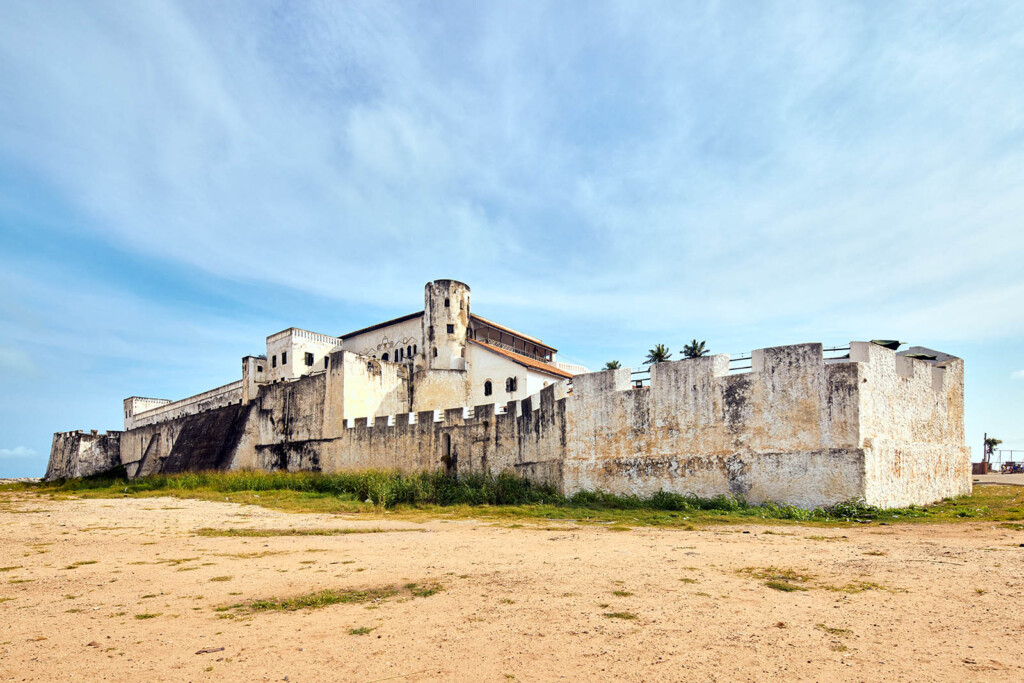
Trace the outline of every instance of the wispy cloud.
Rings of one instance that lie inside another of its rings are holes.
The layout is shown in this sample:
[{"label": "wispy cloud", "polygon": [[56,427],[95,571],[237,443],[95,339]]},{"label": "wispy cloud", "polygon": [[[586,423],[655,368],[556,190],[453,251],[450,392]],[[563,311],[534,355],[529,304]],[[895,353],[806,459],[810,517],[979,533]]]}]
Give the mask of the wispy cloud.
[{"label": "wispy cloud", "polygon": [[617,3],[581,6],[466,6],[441,15],[377,3],[295,6],[285,15],[227,2],[215,10],[189,3],[53,7],[35,1],[22,4],[0,31],[8,90],[24,94],[0,110],[0,144],[8,157],[48,179],[93,218],[92,225],[114,242],[237,279],[253,279],[378,306],[405,296],[433,276],[452,275],[476,284],[495,305],[541,308],[583,319],[615,312],[637,324],[654,317],[669,325],[695,321],[717,326],[795,318],[830,324],[840,310],[854,324],[932,334],[935,320],[966,335],[1024,333],[1024,311],[1004,309],[997,329],[975,324],[986,290],[1020,288],[999,264],[1024,249],[1015,221],[1024,209],[1022,139],[1013,112],[1024,106],[1016,65],[1024,56],[1008,30],[1022,16],[1012,5],[961,10],[765,5],[756,13],[714,4],[697,11],[637,11]]},{"label": "wispy cloud", "polygon": [[0,448],[0,458],[31,458],[36,456],[36,451],[33,449],[20,446],[12,448]]},{"label": "wispy cloud", "polygon": [[1019,370],[1012,373],[1011,376],[1014,379],[1020,379],[1024,380],[1024,370]]}]

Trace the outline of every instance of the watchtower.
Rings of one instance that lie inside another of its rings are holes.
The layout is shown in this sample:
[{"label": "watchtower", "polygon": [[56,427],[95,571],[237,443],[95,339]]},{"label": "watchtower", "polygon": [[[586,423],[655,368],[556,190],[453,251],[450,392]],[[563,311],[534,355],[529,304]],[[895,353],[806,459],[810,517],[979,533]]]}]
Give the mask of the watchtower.
[{"label": "watchtower", "polygon": [[465,352],[470,313],[470,288],[466,284],[453,280],[443,279],[434,281],[425,285],[425,314],[423,318],[423,338],[425,342],[426,365],[429,369],[448,370],[465,370]]}]

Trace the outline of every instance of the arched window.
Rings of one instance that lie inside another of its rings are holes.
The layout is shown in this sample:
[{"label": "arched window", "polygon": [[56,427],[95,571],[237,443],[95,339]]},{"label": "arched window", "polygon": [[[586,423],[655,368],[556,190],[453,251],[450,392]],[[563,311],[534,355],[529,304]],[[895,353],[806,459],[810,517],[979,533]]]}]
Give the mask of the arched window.
[{"label": "arched window", "polygon": [[492,382],[488,379],[484,384],[484,396],[488,396],[492,395],[493,388],[492,387]]},{"label": "arched window", "polygon": [[408,345],[410,346],[407,346],[406,353],[407,357],[412,358],[414,354],[412,345]]},{"label": "arched window", "polygon": [[433,350],[433,357],[438,357],[438,352],[436,347],[434,347]]},{"label": "arched window", "polygon": [[384,361],[389,361],[389,354],[387,353],[383,353],[381,359]]},{"label": "arched window", "polygon": [[517,378],[513,377],[510,377],[506,379],[505,387],[506,385],[506,392],[511,393],[515,392],[517,389]]},{"label": "arched window", "polygon": [[418,351],[418,345],[414,344],[413,347],[413,353],[414,357],[417,353]]},{"label": "arched window", "polygon": [[400,347],[396,352],[396,362],[400,362],[402,359],[402,355],[403,351]]}]

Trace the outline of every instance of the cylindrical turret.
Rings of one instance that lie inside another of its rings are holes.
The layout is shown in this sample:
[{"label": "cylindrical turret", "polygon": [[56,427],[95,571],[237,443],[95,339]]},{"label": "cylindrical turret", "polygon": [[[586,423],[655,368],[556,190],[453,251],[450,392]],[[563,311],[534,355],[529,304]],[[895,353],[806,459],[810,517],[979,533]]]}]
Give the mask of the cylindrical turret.
[{"label": "cylindrical turret", "polygon": [[423,337],[425,342],[426,366],[431,369],[465,369],[465,352],[470,310],[470,289],[466,284],[453,280],[436,280],[425,285],[425,314],[423,318]]}]

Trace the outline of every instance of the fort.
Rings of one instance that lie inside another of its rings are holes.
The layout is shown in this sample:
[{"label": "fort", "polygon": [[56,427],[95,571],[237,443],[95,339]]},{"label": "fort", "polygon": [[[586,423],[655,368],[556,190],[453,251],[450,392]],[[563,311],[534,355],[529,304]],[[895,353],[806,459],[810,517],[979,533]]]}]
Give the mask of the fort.
[{"label": "fort", "polygon": [[636,379],[628,368],[592,372],[557,360],[557,350],[536,338],[470,313],[470,287],[452,279],[426,284],[423,310],[337,337],[291,328],[267,337],[265,355],[243,357],[240,380],[180,401],[135,397],[124,400],[124,431],[103,433],[75,431],[55,433],[46,480],[94,475],[123,466],[129,477],[197,470],[249,469],[331,471],[373,469],[496,473],[509,470],[569,494],[586,489],[647,496],[661,490],[708,497],[723,494],[810,507],[857,500],[885,508],[921,504],[971,492],[970,453],[964,442],[964,380],[962,359],[918,347],[901,353],[870,342],[851,342],[840,357],[816,343],[758,349],[740,366],[724,354],[653,364],[648,378]]}]

